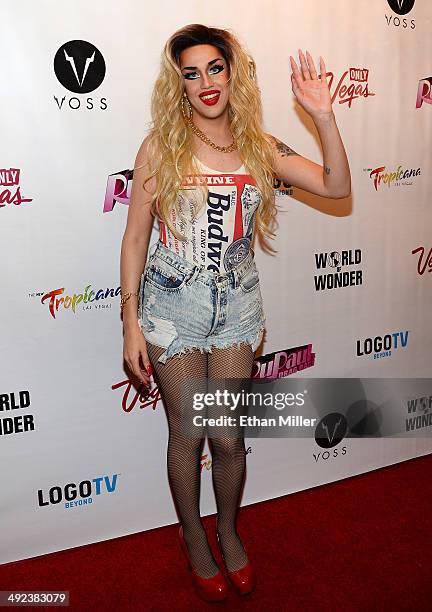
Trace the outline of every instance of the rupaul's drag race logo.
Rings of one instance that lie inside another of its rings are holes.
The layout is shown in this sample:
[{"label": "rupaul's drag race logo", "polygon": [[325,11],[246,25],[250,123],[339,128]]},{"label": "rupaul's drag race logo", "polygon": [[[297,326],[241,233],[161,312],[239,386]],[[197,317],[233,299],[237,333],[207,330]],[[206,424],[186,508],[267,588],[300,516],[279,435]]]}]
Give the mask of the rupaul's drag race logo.
[{"label": "rupaul's drag race logo", "polygon": [[404,331],[389,332],[383,335],[378,335],[374,337],[370,337],[363,339],[358,339],[356,342],[356,356],[360,357],[365,356],[373,356],[373,359],[378,359],[390,357],[395,350],[404,349],[408,346],[409,329]]},{"label": "rupaul's drag race logo", "polygon": [[35,427],[33,414],[25,413],[20,412],[30,406],[30,393],[27,389],[23,391],[0,394],[0,436],[23,433],[29,431],[33,431]]},{"label": "rupaul's drag race logo", "polygon": [[117,202],[123,205],[128,205],[130,198],[132,186],[133,170],[124,170],[113,174],[108,177],[104,201],[103,212],[105,213],[112,212]]},{"label": "rupaul's drag race logo", "polygon": [[97,108],[102,111],[107,109],[107,100],[104,96],[98,99],[88,95],[84,100],[81,96],[95,91],[103,82],[106,72],[106,67],[103,55],[92,43],[82,40],[70,40],[59,47],[54,58],[54,72],[59,83],[67,90],[80,96],[70,96],[52,95],[59,110],[66,109],[74,111],[83,109],[90,110]]},{"label": "rupaul's drag race logo", "polygon": [[105,475],[83,480],[77,483],[72,482],[62,485],[55,485],[51,487],[46,491],[40,488],[37,492],[38,507],[44,507],[62,504],[64,508],[73,508],[92,504],[95,499],[101,495],[112,494],[116,492],[120,474],[115,473],[111,475]]},{"label": "rupaul's drag race logo", "polygon": [[393,12],[393,14],[389,13],[385,13],[386,24],[390,27],[391,26],[404,29],[415,29],[415,19],[408,19],[404,16],[411,12],[415,4],[415,0],[387,0],[388,5]]},{"label": "rupaul's drag race logo", "polygon": [[259,357],[254,360],[252,372],[252,379],[258,379],[263,381],[272,380],[285,377],[311,367],[315,365],[315,354],[312,350],[312,344],[294,347],[280,351],[276,351]]},{"label": "rupaul's drag race logo", "polygon": [[419,275],[424,275],[425,271],[432,272],[432,247],[427,254],[424,246],[420,246],[410,252],[414,255],[418,255],[417,264],[417,271]]},{"label": "rupaul's drag race logo", "polygon": [[[362,253],[361,249],[351,249],[340,251],[315,253],[315,265],[318,270],[330,269],[324,273],[314,275],[315,290],[320,291],[331,290],[363,284],[363,270],[358,268],[362,260]],[[357,268],[349,270],[345,268],[357,266]]]},{"label": "rupaul's drag race logo", "polygon": [[[251,377],[251,379],[259,379],[263,381],[285,377],[315,365],[315,354],[312,350],[312,343],[311,344],[293,347],[287,349],[266,354],[254,359]],[[113,391],[122,390],[123,393],[120,400],[120,407],[123,412],[129,413],[135,410],[142,410],[148,408],[156,409],[159,401],[163,401],[156,382],[152,379],[150,389],[140,382],[136,388],[132,381],[126,378],[112,385],[111,388]]]},{"label": "rupaul's drag race logo", "polygon": [[406,169],[400,165],[395,169],[388,170],[386,166],[380,166],[380,167],[364,169],[364,171],[368,173],[375,190],[378,191],[378,188],[391,187],[411,186],[416,177],[421,176],[421,168],[408,168]]},{"label": "rupaul's drag race logo", "polygon": [[18,206],[25,202],[31,202],[33,198],[27,198],[22,195],[20,189],[20,169],[16,168],[10,168],[8,169],[0,169],[0,207],[4,207],[7,205],[12,204]]},{"label": "rupaul's drag race logo", "polygon": [[45,306],[52,317],[56,318],[57,313],[61,310],[67,310],[71,311],[75,314],[79,311],[95,310],[112,308],[112,300],[117,298],[121,292],[121,287],[100,289],[94,291],[91,287],[91,285],[87,285],[82,293],[65,294],[65,287],[58,288],[47,292],[37,292],[28,294],[31,297],[41,297],[41,303]]},{"label": "rupaul's drag race logo", "polygon": [[416,109],[421,108],[423,103],[432,104],[432,77],[428,77],[420,80],[418,86],[416,102]]},{"label": "rupaul's drag race logo", "polygon": [[369,90],[369,70],[365,68],[356,68],[352,67],[344,72],[336,83],[334,72],[328,72],[327,74],[332,104],[337,100],[341,104],[346,105],[351,109],[352,102],[360,98],[364,98],[377,95]]}]

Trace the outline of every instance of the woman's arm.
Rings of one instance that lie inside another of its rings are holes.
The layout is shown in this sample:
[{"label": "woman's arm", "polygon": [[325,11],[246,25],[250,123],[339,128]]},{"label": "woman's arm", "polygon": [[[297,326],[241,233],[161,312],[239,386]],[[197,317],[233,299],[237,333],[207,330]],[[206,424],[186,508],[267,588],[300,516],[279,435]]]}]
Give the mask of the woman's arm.
[{"label": "woman's arm", "polygon": [[292,89],[297,101],[311,117],[318,131],[323,153],[323,166],[297,154],[289,147],[276,138],[272,137],[275,144],[274,170],[277,177],[288,183],[324,197],[337,198],[343,198],[349,196],[351,191],[351,179],[348,161],[332,108],[331,98],[327,81],[327,74],[324,61],[320,56],[320,75],[318,75],[311,55],[307,52],[305,56],[299,48],[300,70],[292,56],[290,56]]},{"label": "woman's arm", "polygon": [[[148,135],[144,140],[136,156],[131,194],[128,211],[127,222],[121,246],[120,269],[120,280],[122,293],[132,292],[136,294],[139,290],[139,286],[146,259],[154,218],[150,211],[150,200],[155,188],[155,176],[143,188],[144,179],[149,173],[147,151]],[[123,318],[124,331],[139,329],[137,316],[138,300],[137,296],[131,296],[124,305]]]},{"label": "woman's arm", "polygon": [[[146,136],[138,152],[135,163],[131,195],[128,212],[127,223],[122,242],[120,264],[120,274],[122,293],[139,293],[140,281],[146,260],[154,218],[151,213],[150,201],[156,187],[156,178],[152,177],[143,187],[144,179],[149,173],[147,150],[149,136]],[[124,303],[123,316],[124,348],[123,356],[129,368],[144,385],[149,385],[149,378],[151,374],[151,364],[148,356],[146,342],[138,321],[138,297],[133,295]],[[142,362],[144,369],[140,367]]]},{"label": "woman's arm", "polygon": [[314,121],[320,138],[323,154],[323,165],[318,164],[298,154],[291,148],[274,136],[271,137],[275,145],[274,170],[277,177],[286,183],[300,188],[321,196],[332,198],[340,198],[349,197],[351,190],[351,181],[349,165],[344,146],[341,139],[333,112],[329,115]]}]

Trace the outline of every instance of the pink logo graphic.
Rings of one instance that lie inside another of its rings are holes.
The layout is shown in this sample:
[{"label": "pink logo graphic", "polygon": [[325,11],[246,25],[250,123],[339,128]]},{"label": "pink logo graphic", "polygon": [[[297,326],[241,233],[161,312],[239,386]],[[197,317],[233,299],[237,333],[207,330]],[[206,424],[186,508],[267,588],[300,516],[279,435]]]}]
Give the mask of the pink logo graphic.
[{"label": "pink logo graphic", "polygon": [[20,170],[16,168],[11,168],[9,169],[0,169],[0,207],[3,207],[9,204],[19,205],[24,202],[31,202],[33,198],[25,198],[21,195],[19,183],[20,181]]},{"label": "pink logo graphic", "polygon": [[125,170],[118,173],[110,175],[108,178],[103,210],[104,213],[108,212],[112,212],[116,203],[128,205],[130,197],[132,186],[133,171],[129,170]]},{"label": "pink logo graphic", "polygon": [[141,410],[150,406],[155,410],[158,402],[161,397],[158,386],[153,382],[154,388],[149,392],[143,383],[141,383],[137,392],[135,389],[131,381],[127,379],[115,384],[111,386],[112,390],[115,390],[124,387],[124,390],[122,400],[122,410],[127,413],[131,412],[139,400],[139,406]]},{"label": "pink logo graphic", "polygon": [[418,92],[417,90],[416,108],[420,108],[424,102],[428,104],[432,104],[432,77],[428,77],[419,81]]},{"label": "pink logo graphic", "polygon": [[271,380],[288,376],[297,372],[315,365],[315,353],[312,352],[312,344],[306,345],[272,353],[270,354],[261,356],[254,360],[252,374],[252,379]]},{"label": "pink logo graphic", "polygon": [[[361,97],[367,98],[367,97],[377,95],[368,90],[368,84],[369,70],[364,68],[351,68],[345,71],[337,84],[333,94],[332,95],[332,103],[338,98],[339,104],[343,104],[348,103],[348,107],[351,109],[352,101]],[[334,74],[330,72],[326,74],[329,76],[329,88],[331,92],[334,79]]]}]

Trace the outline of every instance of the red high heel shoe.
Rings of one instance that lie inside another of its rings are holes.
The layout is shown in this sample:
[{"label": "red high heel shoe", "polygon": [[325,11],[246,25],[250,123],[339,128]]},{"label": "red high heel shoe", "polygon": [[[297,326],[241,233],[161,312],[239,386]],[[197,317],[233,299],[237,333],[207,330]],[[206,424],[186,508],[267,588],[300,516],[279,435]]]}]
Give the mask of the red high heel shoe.
[{"label": "red high heel shoe", "polygon": [[192,567],[189,554],[186,543],[184,539],[182,524],[179,529],[179,533],[180,543],[188,564],[189,571],[192,571],[192,577],[199,596],[203,599],[210,602],[222,601],[227,597],[228,591],[228,586],[221,571],[211,578],[205,578],[198,575]]},{"label": "red high heel shoe", "polygon": [[[249,560],[246,565],[238,570],[234,571],[227,571],[228,576],[230,580],[240,595],[245,595],[250,593],[255,588],[256,584],[256,578],[251,564]],[[224,563],[225,561],[223,556],[222,549],[218,532],[216,530],[216,534]],[[246,547],[245,550],[246,553]]]}]

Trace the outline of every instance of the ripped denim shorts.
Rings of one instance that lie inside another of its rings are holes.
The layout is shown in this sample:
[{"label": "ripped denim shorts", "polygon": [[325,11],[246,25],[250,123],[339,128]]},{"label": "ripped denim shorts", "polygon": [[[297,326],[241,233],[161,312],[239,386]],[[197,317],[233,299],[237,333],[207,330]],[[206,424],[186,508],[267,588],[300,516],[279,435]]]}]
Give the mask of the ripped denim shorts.
[{"label": "ripped denim shorts", "polygon": [[265,325],[265,319],[258,272],[252,249],[238,265],[228,272],[220,274],[206,269],[204,265],[195,265],[169,249],[159,240],[156,244],[146,264],[140,283],[138,316],[140,327],[146,340],[150,343],[166,349],[160,356],[158,361],[164,363],[171,357],[196,348],[203,352],[211,352],[212,347],[223,348],[244,343],[250,344],[254,352],[262,341]]}]

